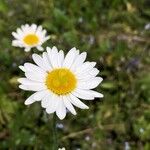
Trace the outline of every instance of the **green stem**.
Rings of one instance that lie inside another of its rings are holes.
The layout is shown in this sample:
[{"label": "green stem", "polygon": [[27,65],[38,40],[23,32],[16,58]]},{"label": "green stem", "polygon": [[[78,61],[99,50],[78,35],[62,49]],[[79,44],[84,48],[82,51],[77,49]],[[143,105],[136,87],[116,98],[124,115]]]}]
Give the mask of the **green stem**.
[{"label": "green stem", "polygon": [[56,115],[54,113],[53,118],[53,126],[52,124],[53,128],[53,150],[58,150],[58,146],[57,135],[56,120]]}]

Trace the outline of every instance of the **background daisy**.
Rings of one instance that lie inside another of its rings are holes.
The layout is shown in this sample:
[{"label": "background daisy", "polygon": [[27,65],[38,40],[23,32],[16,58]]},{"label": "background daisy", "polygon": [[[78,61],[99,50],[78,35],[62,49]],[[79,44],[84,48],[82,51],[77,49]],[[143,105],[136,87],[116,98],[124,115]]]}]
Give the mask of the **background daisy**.
[{"label": "background daisy", "polygon": [[66,115],[66,107],[72,114],[76,115],[76,110],[75,112],[74,106],[78,107],[82,109],[89,109],[80,99],[87,100],[93,100],[97,97],[101,98],[103,95],[93,90],[96,87],[101,83],[102,79],[101,77],[96,77],[99,72],[95,67],[96,63],[94,62],[85,62],[86,56],[86,52],[79,54],[79,50],[72,48],[67,54],[65,58],[62,50],[58,51],[56,47],[51,48],[47,47],[47,52],[42,53],[42,56],[35,54],[32,55],[33,61],[34,59],[35,64],[29,63],[25,63],[24,66],[19,66],[25,73],[26,78],[21,78],[18,80],[21,84],[19,87],[24,90],[35,91],[35,93],[30,96],[25,102],[26,106],[27,105],[31,104],[36,101],[41,101],[42,108],[45,108],[47,113],[52,113],[56,112],[57,116],[61,119],[64,119]]},{"label": "background daisy", "polygon": [[65,150],[64,146],[63,148],[59,148],[58,150]]},{"label": "background daisy", "polygon": [[22,25],[20,29],[19,27],[16,31],[17,32],[12,32],[12,34],[15,39],[15,40],[12,41],[12,45],[16,47],[21,47],[25,48],[26,53],[27,52],[30,51],[31,48],[36,47],[39,51],[43,51],[42,44],[50,38],[50,36],[46,36],[47,31],[42,29],[42,26],[38,26],[35,24],[30,25],[26,24],[24,25]]}]

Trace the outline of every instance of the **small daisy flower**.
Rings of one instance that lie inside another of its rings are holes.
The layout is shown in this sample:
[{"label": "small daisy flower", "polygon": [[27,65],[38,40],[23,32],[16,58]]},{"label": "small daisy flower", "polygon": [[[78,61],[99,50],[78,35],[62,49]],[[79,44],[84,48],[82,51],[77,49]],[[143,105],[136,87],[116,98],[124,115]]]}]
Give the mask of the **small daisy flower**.
[{"label": "small daisy flower", "polygon": [[93,100],[97,97],[100,98],[104,95],[93,90],[96,87],[101,83],[102,79],[101,77],[96,77],[99,72],[95,67],[96,63],[94,62],[85,62],[86,56],[86,52],[79,54],[79,50],[76,50],[76,48],[72,48],[64,58],[64,53],[62,50],[58,51],[56,47],[51,48],[47,47],[47,52],[42,53],[42,56],[35,54],[32,55],[33,61],[34,59],[35,64],[29,63],[25,63],[24,66],[20,66],[20,69],[25,72],[26,78],[20,78],[18,81],[22,84],[18,86],[23,90],[32,91],[36,92],[30,96],[25,102],[26,105],[32,104],[36,101],[41,101],[41,106],[46,109],[46,112],[50,114],[56,112],[56,114],[60,119],[64,119],[66,115],[66,107],[72,114],[76,115],[76,110],[75,112],[74,106],[78,107],[82,109],[88,109],[88,106],[83,103],[80,99],[87,100]]},{"label": "small daisy flower", "polygon": [[12,45],[16,47],[26,48],[25,49],[26,52],[30,51],[31,48],[36,47],[39,51],[43,51],[42,44],[50,38],[49,36],[46,36],[47,31],[45,30],[43,30],[42,26],[37,26],[36,24],[32,24],[31,26],[27,24],[23,25],[22,24],[21,28],[19,28],[15,31],[17,32],[12,32],[12,34],[15,39],[15,40],[12,41]]},{"label": "small daisy flower", "polygon": [[59,148],[58,150],[65,150],[64,146],[63,148]]}]

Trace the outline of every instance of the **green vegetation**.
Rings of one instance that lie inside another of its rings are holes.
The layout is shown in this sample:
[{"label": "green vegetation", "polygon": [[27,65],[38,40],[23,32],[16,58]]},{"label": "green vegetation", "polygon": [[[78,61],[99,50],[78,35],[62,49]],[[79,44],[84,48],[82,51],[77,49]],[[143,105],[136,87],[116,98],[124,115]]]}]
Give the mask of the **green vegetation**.
[{"label": "green vegetation", "polygon": [[31,56],[32,52],[38,52],[34,49],[31,53],[25,53],[23,49],[11,47],[11,43],[12,39],[11,32],[21,25],[27,23],[35,23],[41,25],[48,30],[48,34],[52,37],[44,46],[51,46],[56,45],[57,47],[66,51],[75,46],[82,51],[87,51],[89,61],[96,61],[101,75],[104,79],[103,83],[96,89],[101,92],[106,96],[102,99],[97,99],[94,101],[86,101],[85,103],[90,106],[89,110],[76,109],[78,113],[76,117],[70,114],[62,121],[57,120],[59,146],[64,147],[68,150],[128,150],[128,144],[131,150],[150,150],[150,73],[148,75],[150,62],[150,29],[145,31],[144,26],[150,22],[150,4],[149,0],[84,0],[80,1],[74,0],[67,0],[63,1],[53,0],[0,0],[0,92],[0,150],[51,150],[52,140],[52,116],[47,116],[44,110],[40,107],[40,103],[35,103],[28,107],[23,104],[30,93],[22,91],[18,87],[17,78],[24,75],[17,67],[27,61],[31,61]]}]

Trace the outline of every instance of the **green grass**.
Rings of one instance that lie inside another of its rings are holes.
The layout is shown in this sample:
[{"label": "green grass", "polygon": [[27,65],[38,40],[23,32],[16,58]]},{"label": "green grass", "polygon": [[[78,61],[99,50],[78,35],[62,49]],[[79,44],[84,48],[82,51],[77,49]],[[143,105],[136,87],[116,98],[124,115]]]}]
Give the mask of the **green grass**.
[{"label": "green grass", "polygon": [[39,103],[35,103],[28,107],[23,104],[30,93],[22,91],[18,87],[17,78],[23,76],[22,72],[17,67],[27,61],[31,61],[31,56],[32,52],[38,52],[34,49],[31,53],[25,53],[23,49],[11,47],[11,43],[12,39],[11,32],[21,25],[27,23],[31,24],[35,23],[46,28],[51,38],[43,47],[55,45],[66,52],[74,46],[83,51],[87,51],[89,61],[96,61],[100,74],[104,79],[103,83],[96,89],[104,94],[104,98],[84,102],[91,108],[88,110],[83,110],[77,109],[77,117],[70,114],[62,121],[57,120],[59,145],[61,147],[66,147],[67,150],[102,150],[121,150],[125,149],[125,142],[128,142],[131,150],[150,150],[150,143],[150,77],[149,70],[150,58],[150,30],[145,30],[144,27],[150,21],[150,10],[149,6],[150,2],[146,0],[92,0],[94,1],[86,0],[79,1],[73,0],[59,1],[49,0],[1,0],[0,3],[0,91],[0,149],[5,150],[51,150],[52,142],[52,116],[47,117],[45,111],[41,108]]}]

